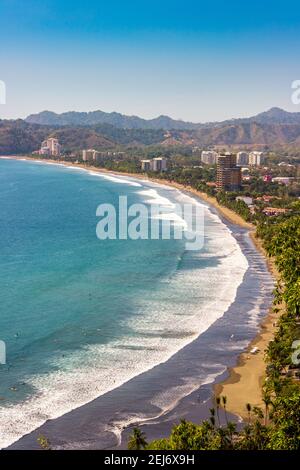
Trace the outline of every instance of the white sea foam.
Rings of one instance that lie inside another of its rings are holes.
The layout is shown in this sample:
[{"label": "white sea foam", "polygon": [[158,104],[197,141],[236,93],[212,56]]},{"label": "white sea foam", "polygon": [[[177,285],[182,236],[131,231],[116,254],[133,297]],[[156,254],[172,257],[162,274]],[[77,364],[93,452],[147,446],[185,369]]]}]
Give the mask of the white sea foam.
[{"label": "white sea foam", "polygon": [[[216,263],[203,269],[202,257],[204,253],[193,253],[195,268],[176,272],[167,283],[161,283],[160,291],[147,292],[144,299],[137,300],[136,308],[138,315],[125,321],[125,326],[132,329],[134,335],[102,345],[94,345],[87,347],[71,357],[61,358],[55,363],[56,371],[47,375],[29,377],[26,382],[37,390],[36,395],[21,403],[0,409],[0,446],[5,447],[39,426],[48,419],[57,417],[92,400],[97,397],[119,386],[130,379],[162,362],[166,361],[180,349],[192,341],[223,315],[235,298],[238,287],[242,281],[248,264],[236,241],[231,235],[229,230],[204,204],[207,224],[205,255],[217,256]],[[164,199],[169,208],[173,203],[165,198],[161,198],[156,190],[148,189],[142,195],[151,200]],[[162,406],[169,401],[168,407],[172,405],[172,400],[163,397],[156,403]],[[193,390],[194,384],[187,384],[187,389],[178,390],[179,395]],[[111,181],[122,184],[125,180],[105,175]],[[182,200],[190,197],[178,193]]]},{"label": "white sea foam", "polygon": [[138,190],[138,194],[143,197],[144,203],[152,205],[159,205],[159,213],[152,215],[152,219],[155,219],[168,221],[172,221],[174,226],[181,226],[185,230],[187,230],[188,226],[186,221],[175,211],[177,205],[171,201],[167,198],[160,195],[156,189],[152,189],[147,189],[139,191]]},{"label": "white sea foam", "polygon": [[112,182],[120,184],[125,184],[130,186],[141,187],[143,186],[141,184],[137,182],[122,176],[118,177],[111,174],[107,174],[94,171],[89,171],[89,173],[90,175],[99,177],[103,179],[106,179]]},{"label": "white sea foam", "polygon": [[153,189],[148,189],[144,190],[138,191],[138,194],[142,196],[144,200],[144,203],[161,205],[162,206],[166,208],[170,208],[173,209],[175,208],[175,204],[165,197],[163,197],[159,194],[157,190]]},{"label": "white sea foam", "polygon": [[155,416],[147,417],[136,413],[124,416],[124,418],[113,421],[113,423],[106,426],[105,431],[114,433],[117,439],[118,445],[120,445],[122,440],[122,433],[124,429],[133,424],[139,426],[144,425],[150,422],[154,424],[164,415],[175,409],[176,407],[183,397],[187,397],[204,385],[213,383],[217,376],[218,376],[225,372],[226,368],[221,365],[216,365],[216,372],[209,374],[205,379],[198,377],[194,377],[189,379],[185,379],[182,385],[172,387],[158,394],[151,400],[151,404],[160,410]]}]

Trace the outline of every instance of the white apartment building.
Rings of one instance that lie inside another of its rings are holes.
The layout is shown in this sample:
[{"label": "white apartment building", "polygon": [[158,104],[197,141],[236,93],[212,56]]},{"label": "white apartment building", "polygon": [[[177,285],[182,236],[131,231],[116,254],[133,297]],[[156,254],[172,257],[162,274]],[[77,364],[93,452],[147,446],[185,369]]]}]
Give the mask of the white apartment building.
[{"label": "white apartment building", "polygon": [[249,161],[249,155],[248,153],[244,151],[241,151],[237,153],[237,165],[240,166],[244,166],[248,165]]},{"label": "white apartment building", "polygon": [[252,166],[261,166],[264,162],[264,156],[263,152],[254,151],[249,153],[249,165]]},{"label": "white apartment building", "polygon": [[149,159],[145,160],[141,160],[141,169],[144,171],[152,171],[157,172],[166,171],[167,169],[167,161],[165,158],[161,157],[156,157],[151,160]]},{"label": "white apartment building", "polygon": [[155,172],[163,171],[167,170],[167,161],[166,159],[161,157],[156,157],[158,158],[154,158],[151,163],[152,163],[152,170]]},{"label": "white apartment building", "polygon": [[151,161],[150,159],[148,160],[141,160],[141,167],[142,171],[151,171]]},{"label": "white apartment building", "polygon": [[204,164],[209,164],[211,165],[216,164],[218,155],[218,153],[214,151],[202,151],[201,156],[201,162],[206,163]]}]

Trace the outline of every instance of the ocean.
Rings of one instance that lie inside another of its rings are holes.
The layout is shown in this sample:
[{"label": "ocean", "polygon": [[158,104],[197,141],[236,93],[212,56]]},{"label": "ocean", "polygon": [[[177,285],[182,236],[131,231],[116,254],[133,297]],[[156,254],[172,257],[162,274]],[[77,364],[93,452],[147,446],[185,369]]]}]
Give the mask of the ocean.
[{"label": "ocean", "polygon": [[[0,252],[0,340],[5,341],[7,349],[7,365],[0,365],[0,447],[5,448],[51,419],[58,418],[100,397],[109,397],[137,378],[161,365],[167,365],[198,338],[198,343],[233,304],[249,270],[249,262],[232,230],[204,203],[176,189],[124,176],[103,174],[59,165],[0,158],[0,219],[1,223]],[[99,204],[105,203],[117,206],[119,195],[127,196],[129,203],[161,204],[170,209],[177,203],[200,204],[204,212],[204,247],[187,252],[184,241],[172,237],[168,240],[99,240],[96,235],[97,218],[96,211]],[[226,367],[218,361],[206,368],[208,357],[196,358],[203,371],[196,382],[184,381],[178,386],[171,383],[175,375],[155,397],[145,392],[145,403],[163,411],[173,406],[180,398],[223,373]],[[247,334],[233,345],[223,339],[230,350],[242,350],[257,327],[263,312],[259,307],[270,295],[272,284],[265,267],[261,263],[256,270],[256,276],[263,275],[264,283],[258,280],[264,296],[257,295],[257,304],[251,306],[244,323]],[[116,435],[129,418],[124,412],[121,419],[118,409],[119,417],[113,427]],[[143,391],[139,390],[139,400],[143,399]],[[108,421],[102,425],[108,427]]]}]

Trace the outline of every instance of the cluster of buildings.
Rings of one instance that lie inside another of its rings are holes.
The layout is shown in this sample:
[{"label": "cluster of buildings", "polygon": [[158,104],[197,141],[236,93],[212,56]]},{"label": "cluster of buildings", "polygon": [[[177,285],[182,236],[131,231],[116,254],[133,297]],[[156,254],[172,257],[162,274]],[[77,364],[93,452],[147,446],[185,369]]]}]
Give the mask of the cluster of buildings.
[{"label": "cluster of buildings", "polygon": [[283,185],[288,185],[294,182],[295,181],[295,177],[288,177],[284,176],[274,177],[270,174],[267,174],[263,176],[263,181],[266,183],[272,183],[270,182],[277,183]]},{"label": "cluster of buildings", "polygon": [[119,152],[103,151],[101,152],[94,149],[86,149],[82,151],[82,160],[85,162],[96,162],[103,158],[113,156],[119,156],[121,157],[126,152],[117,151]]},{"label": "cluster of buildings", "polygon": [[241,187],[242,178],[241,171],[241,167],[237,166],[237,159],[236,155],[228,152],[223,155],[218,155],[217,160],[217,180],[216,184],[218,191],[238,191]]},{"label": "cluster of buildings", "polygon": [[[255,151],[249,152],[241,151],[236,154],[236,166],[244,166],[248,165],[253,166],[261,166],[264,162],[264,157],[265,157],[263,152]],[[212,165],[216,164],[219,155],[216,151],[212,150],[205,150],[207,151],[202,151],[201,156],[201,162],[207,164]]]},{"label": "cluster of buildings", "polygon": [[228,152],[221,154],[213,150],[206,150],[201,152],[201,162],[210,165],[217,165],[217,177],[216,186],[219,191],[236,191],[241,189],[242,177],[242,167],[247,165],[252,166],[261,166],[264,162],[264,156],[263,152],[253,151],[251,152],[241,151],[236,154]]},{"label": "cluster of buildings", "polygon": [[62,148],[58,140],[59,139],[49,137],[49,138],[42,142],[41,147],[36,153],[40,155],[52,156],[57,157],[61,155]]},{"label": "cluster of buildings", "polygon": [[262,211],[264,214],[270,217],[271,216],[275,216],[284,215],[290,212],[290,209],[286,208],[269,207],[265,207]]},{"label": "cluster of buildings", "polygon": [[[252,197],[244,196],[238,196],[236,197],[236,201],[240,200],[244,202],[248,207],[251,213],[254,215],[257,209],[257,203],[264,203],[268,204],[272,203],[273,200],[279,199],[281,198],[271,195],[263,195],[262,197],[258,197],[254,199]],[[269,217],[276,216],[284,215],[290,212],[290,209],[286,208],[269,206],[265,206],[267,207],[262,208],[262,213]]]},{"label": "cluster of buildings", "polygon": [[237,153],[237,165],[240,166],[248,166],[246,165],[253,166],[261,166],[264,164],[265,158],[265,154],[262,152],[258,151],[254,151],[250,152],[241,151]]},{"label": "cluster of buildings", "polygon": [[84,162],[88,162],[97,161],[97,156],[100,153],[93,149],[82,150],[82,159]]},{"label": "cluster of buildings", "polygon": [[[251,152],[241,151],[236,154],[228,152],[221,154],[213,150],[206,150],[201,152],[201,160],[204,164],[217,166],[217,175],[216,182],[207,183],[217,188],[218,191],[237,191],[241,189],[242,181],[250,181],[251,177],[247,172],[249,172],[248,166],[261,166],[264,162],[264,156],[263,152],[253,151]],[[52,157],[60,157],[62,153],[62,147],[57,138],[50,137],[43,141],[39,150],[33,153]],[[166,158],[162,157],[141,160],[141,170],[144,172],[165,172],[168,168],[168,163]],[[82,160],[87,163],[100,162],[103,157],[114,156],[124,154],[124,152],[100,152],[91,148],[82,151]],[[265,183],[275,182],[284,185],[288,185],[294,182],[296,178],[292,177],[282,176],[274,177],[270,174],[264,174],[262,177]],[[277,216],[278,211],[268,207],[266,211],[268,215],[276,213]],[[76,155],[64,155],[65,159],[76,160]],[[295,166],[282,162],[279,166],[286,166],[293,167]],[[249,201],[245,201],[249,206]]]},{"label": "cluster of buildings", "polygon": [[141,167],[142,171],[146,172],[150,171],[157,172],[167,171],[167,161],[165,158],[161,157],[156,157],[156,158],[144,160],[141,160]]}]

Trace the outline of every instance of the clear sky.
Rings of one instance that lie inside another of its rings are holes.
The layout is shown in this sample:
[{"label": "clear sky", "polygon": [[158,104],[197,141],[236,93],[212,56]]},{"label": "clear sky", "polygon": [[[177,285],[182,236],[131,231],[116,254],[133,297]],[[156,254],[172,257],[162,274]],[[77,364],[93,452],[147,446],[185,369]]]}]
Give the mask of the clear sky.
[{"label": "clear sky", "polygon": [[55,112],[96,110],[113,111],[149,118],[162,114],[197,122],[252,115],[276,105],[291,111],[300,111],[300,107],[291,103],[291,82],[300,78],[300,5],[298,1],[256,0],[150,0],[0,0],[0,80],[5,81],[7,89],[7,104],[0,106],[0,118],[24,117],[29,114],[47,109]]}]

